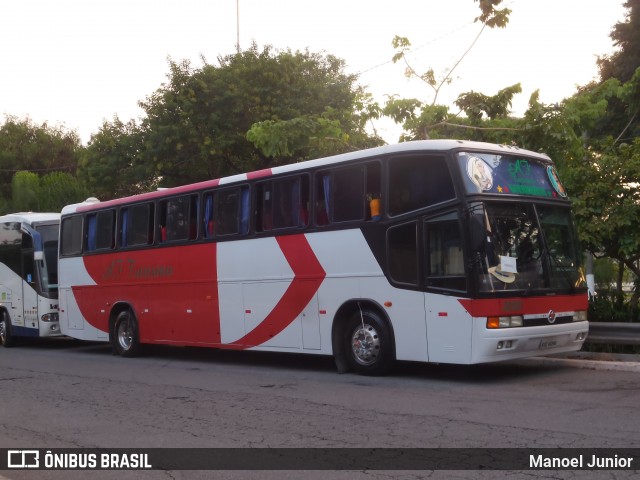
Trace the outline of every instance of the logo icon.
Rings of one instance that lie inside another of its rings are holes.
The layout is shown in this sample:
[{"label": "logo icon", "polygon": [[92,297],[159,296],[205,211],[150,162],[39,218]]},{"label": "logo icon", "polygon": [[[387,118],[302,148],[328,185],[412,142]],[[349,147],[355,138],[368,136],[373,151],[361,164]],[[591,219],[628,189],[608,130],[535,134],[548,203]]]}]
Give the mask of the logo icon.
[{"label": "logo icon", "polygon": [[556,318],[556,313],[552,310],[550,310],[547,317],[549,324],[553,324],[555,322]]},{"label": "logo icon", "polygon": [[39,450],[8,450],[7,455],[7,468],[39,468]]}]

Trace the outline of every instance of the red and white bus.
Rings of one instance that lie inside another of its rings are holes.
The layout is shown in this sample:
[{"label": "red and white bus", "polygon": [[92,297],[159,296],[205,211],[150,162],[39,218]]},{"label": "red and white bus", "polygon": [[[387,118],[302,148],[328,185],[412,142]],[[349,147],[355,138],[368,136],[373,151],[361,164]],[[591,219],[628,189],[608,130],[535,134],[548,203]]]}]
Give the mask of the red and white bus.
[{"label": "red and white bus", "polygon": [[137,354],[141,344],[166,344],[333,355],[339,370],[373,375],[387,370],[394,360],[471,364],[579,350],[588,334],[587,297],[581,265],[581,256],[569,201],[551,160],[544,155],[508,146],[452,140],[437,140],[402,143],[103,202],[92,200],[63,208],[59,265],[61,330],[65,334],[79,339],[111,341],[115,352],[128,357]]}]

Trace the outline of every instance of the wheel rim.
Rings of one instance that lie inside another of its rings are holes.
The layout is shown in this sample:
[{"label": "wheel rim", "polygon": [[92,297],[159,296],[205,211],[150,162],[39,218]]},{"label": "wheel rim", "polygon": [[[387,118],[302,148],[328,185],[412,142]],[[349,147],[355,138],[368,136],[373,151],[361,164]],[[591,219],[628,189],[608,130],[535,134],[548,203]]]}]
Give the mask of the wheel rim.
[{"label": "wheel rim", "polygon": [[380,350],[380,341],[378,333],[374,327],[368,324],[364,324],[355,329],[351,338],[351,345],[353,356],[357,363],[365,366],[372,365],[377,360]]},{"label": "wheel rim", "polygon": [[4,320],[0,320],[0,342],[3,343],[5,342],[6,338],[6,323],[5,325],[6,320],[2,319]]},{"label": "wheel rim", "polygon": [[117,334],[118,342],[123,351],[126,351],[130,349],[133,342],[133,335],[131,329],[131,322],[127,319],[121,321],[118,326],[118,330]]}]

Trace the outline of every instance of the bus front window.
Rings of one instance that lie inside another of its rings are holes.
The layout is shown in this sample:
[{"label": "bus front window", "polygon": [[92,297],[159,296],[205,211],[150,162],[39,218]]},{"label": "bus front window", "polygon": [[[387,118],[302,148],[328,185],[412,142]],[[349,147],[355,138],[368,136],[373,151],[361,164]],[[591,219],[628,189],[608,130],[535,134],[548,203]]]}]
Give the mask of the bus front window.
[{"label": "bus front window", "polygon": [[482,222],[486,236],[476,254],[477,259],[479,288],[480,292],[510,291],[517,290],[529,292],[536,290],[570,290],[579,284],[580,257],[569,209],[529,204],[509,204],[487,203],[483,208],[475,209],[475,215],[482,215]]}]

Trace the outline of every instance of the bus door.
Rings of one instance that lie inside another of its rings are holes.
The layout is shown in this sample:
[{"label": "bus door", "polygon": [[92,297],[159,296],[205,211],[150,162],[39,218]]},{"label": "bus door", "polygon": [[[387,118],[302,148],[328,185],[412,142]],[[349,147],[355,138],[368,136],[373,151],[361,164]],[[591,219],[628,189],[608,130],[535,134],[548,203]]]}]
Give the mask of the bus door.
[{"label": "bus door", "polygon": [[448,363],[465,363],[465,358],[470,358],[471,349],[472,319],[457,299],[467,293],[467,279],[465,271],[462,230],[457,213],[451,213],[424,220],[425,267],[426,285],[425,306],[427,317],[427,334],[429,361]]},{"label": "bus door", "polygon": [[34,261],[33,238],[28,234],[23,232],[22,247],[21,254],[23,279],[22,286],[22,314],[24,321],[24,327],[30,330],[22,332],[22,335],[28,335],[39,336],[39,325],[38,321],[39,317],[38,306],[37,282],[36,273],[34,266]]}]

